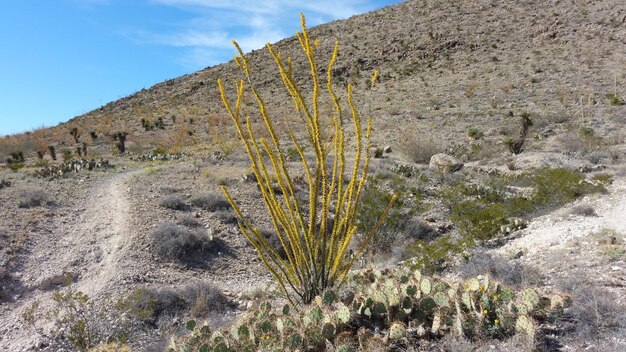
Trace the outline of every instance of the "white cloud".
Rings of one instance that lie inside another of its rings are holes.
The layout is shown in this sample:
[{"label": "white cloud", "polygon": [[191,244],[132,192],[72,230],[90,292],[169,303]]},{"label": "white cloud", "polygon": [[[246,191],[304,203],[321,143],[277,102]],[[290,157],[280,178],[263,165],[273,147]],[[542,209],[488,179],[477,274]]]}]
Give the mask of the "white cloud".
[{"label": "white cloud", "polygon": [[167,33],[142,34],[139,40],[158,44],[184,48],[184,57],[177,61],[185,66],[196,69],[223,61],[224,51],[232,47],[231,40],[236,39],[245,52],[263,47],[266,42],[275,42],[285,37],[293,35],[299,22],[298,13],[304,12],[308,20],[307,25],[311,27],[324,22],[348,17],[372,9],[371,1],[361,0],[322,0],[309,2],[294,0],[226,0],[222,1],[208,0],[151,0],[152,4],[159,6],[175,7],[192,14],[192,18],[183,23],[178,23],[174,31]]}]

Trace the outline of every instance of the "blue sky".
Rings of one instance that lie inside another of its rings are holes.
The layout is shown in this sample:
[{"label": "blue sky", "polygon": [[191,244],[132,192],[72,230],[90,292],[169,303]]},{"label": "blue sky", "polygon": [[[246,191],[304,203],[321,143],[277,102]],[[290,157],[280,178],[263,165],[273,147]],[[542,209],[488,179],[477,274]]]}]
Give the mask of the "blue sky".
[{"label": "blue sky", "polygon": [[0,135],[15,133],[43,126],[51,126],[162,81],[230,60],[235,55],[230,40],[237,39],[245,51],[262,47],[265,42],[274,42],[284,37],[291,36],[299,26],[298,13],[305,13],[309,26],[344,18],[399,2],[399,0],[222,0],[14,0],[0,3]]}]

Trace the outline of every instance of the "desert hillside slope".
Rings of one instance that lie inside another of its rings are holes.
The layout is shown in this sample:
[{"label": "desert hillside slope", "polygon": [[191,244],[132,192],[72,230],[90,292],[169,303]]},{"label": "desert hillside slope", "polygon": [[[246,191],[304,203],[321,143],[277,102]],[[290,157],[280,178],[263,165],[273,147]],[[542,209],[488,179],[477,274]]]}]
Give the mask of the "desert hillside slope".
[{"label": "desert hillside slope", "polygon": [[[318,26],[310,31],[319,40],[318,57],[329,60],[335,41],[340,41],[340,56],[333,72],[338,88],[349,82],[356,86],[357,100],[368,103],[367,108],[375,118],[378,138],[390,142],[400,140],[398,130],[404,127],[430,132],[441,131],[448,137],[461,138],[469,126],[482,126],[484,130],[510,124],[509,111],[517,115],[523,110],[537,114],[541,120],[580,118],[590,124],[619,124],[621,116],[606,105],[607,94],[623,94],[626,34],[626,4],[616,0],[592,1],[569,0],[559,1],[409,1],[345,20]],[[77,126],[85,142],[107,153],[111,150],[101,144],[112,144],[110,136],[117,131],[127,131],[130,150],[144,150],[161,145],[167,147],[203,143],[216,143],[215,131],[224,131],[225,114],[216,83],[219,78],[231,84],[242,77],[232,61],[161,83],[77,117],[55,129],[51,143],[72,144],[67,131]],[[284,93],[272,59],[265,48],[249,53],[255,84],[262,91],[270,109],[276,116],[289,115],[291,102]],[[294,36],[276,43],[276,48],[286,56],[294,56],[294,69],[305,83],[306,72],[304,58],[298,50],[299,44]],[[380,70],[379,85],[367,91],[367,83],[374,70]],[[153,123],[160,118],[164,129],[145,130],[141,120]],[[245,105],[253,105],[253,97],[248,97]],[[594,121],[595,115],[603,115],[602,121]],[[98,138],[88,138],[92,130]],[[325,67],[320,67],[320,74],[325,74]]]}]

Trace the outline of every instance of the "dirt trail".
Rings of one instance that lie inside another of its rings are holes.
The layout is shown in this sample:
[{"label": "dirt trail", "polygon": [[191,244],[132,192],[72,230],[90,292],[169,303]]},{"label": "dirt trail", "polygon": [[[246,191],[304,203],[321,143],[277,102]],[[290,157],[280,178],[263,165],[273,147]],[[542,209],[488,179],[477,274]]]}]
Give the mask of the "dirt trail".
[{"label": "dirt trail", "polygon": [[14,302],[7,303],[0,307],[0,351],[23,351],[31,349],[37,342],[38,336],[25,326],[21,319],[22,311],[36,301],[41,301],[43,310],[51,306],[51,293],[62,285],[66,273],[71,273],[77,289],[93,297],[107,295],[114,289],[123,271],[120,262],[128,249],[135,233],[131,220],[131,207],[128,198],[128,187],[126,183],[137,171],[122,173],[108,175],[82,190],[69,206],[60,208],[58,215],[49,220],[50,233],[31,233],[28,247],[19,267],[13,276],[20,281],[22,292],[14,298]]},{"label": "dirt trail", "polygon": [[86,272],[79,280],[77,288],[82,291],[92,295],[97,294],[115,284],[120,275],[119,264],[129,246],[130,241],[134,233],[132,226],[129,220],[131,208],[127,196],[127,187],[125,183],[134,173],[126,173],[113,178],[101,186],[96,188],[93,193],[94,200],[85,214],[83,223],[77,232],[86,236],[93,234],[93,240],[102,254],[99,262],[90,263]]}]

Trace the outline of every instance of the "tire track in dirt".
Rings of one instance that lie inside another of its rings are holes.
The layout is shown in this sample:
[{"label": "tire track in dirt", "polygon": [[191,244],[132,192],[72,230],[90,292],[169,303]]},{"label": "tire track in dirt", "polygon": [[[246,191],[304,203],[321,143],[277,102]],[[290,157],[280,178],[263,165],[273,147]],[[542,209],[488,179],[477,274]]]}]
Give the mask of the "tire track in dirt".
[{"label": "tire track in dirt", "polygon": [[71,273],[75,282],[75,289],[83,292],[92,297],[108,297],[114,290],[121,277],[122,267],[119,263],[129,249],[136,232],[130,219],[132,208],[129,201],[127,181],[141,170],[107,175],[77,193],[76,198],[61,207],[57,216],[49,220],[50,233],[31,233],[28,246],[21,259],[21,264],[14,274],[19,280],[22,287],[12,302],[3,303],[0,312],[0,351],[25,351],[34,349],[40,339],[22,319],[23,312],[35,302],[40,302],[40,310],[48,311],[53,307],[52,294],[63,282],[65,273]]},{"label": "tire track in dirt", "polygon": [[90,263],[87,271],[77,284],[78,289],[91,295],[95,295],[113,286],[120,276],[119,264],[129,246],[130,241],[134,234],[130,220],[131,208],[127,195],[128,189],[126,183],[130,177],[138,172],[129,172],[113,178],[93,191],[95,199],[86,212],[82,225],[78,232],[88,236],[95,228],[94,237],[98,250],[102,254],[99,261]]}]

